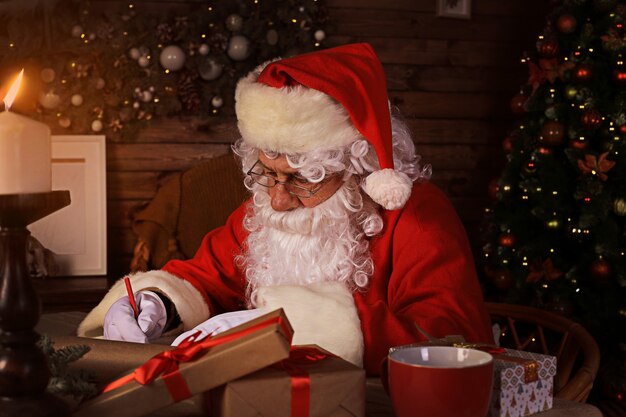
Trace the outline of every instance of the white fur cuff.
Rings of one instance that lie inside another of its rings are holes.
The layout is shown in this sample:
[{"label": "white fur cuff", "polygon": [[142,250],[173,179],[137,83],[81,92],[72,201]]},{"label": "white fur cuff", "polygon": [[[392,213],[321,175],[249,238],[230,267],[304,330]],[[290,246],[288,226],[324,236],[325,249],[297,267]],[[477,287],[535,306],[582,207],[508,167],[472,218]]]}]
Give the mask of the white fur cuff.
[{"label": "white fur cuff", "polygon": [[[184,330],[189,330],[210,317],[210,311],[201,294],[188,282],[162,270],[154,270],[135,274],[129,276],[134,291],[147,290],[156,291],[170,299],[175,306],[183,324]],[[85,318],[78,327],[77,335],[85,337],[98,337],[103,335],[103,328],[104,318],[111,305],[120,298],[127,295],[123,279],[119,279],[111,288],[101,301]]]},{"label": "white fur cuff", "polygon": [[332,353],[358,366],[362,366],[364,348],[360,322],[352,294],[344,285],[337,283],[320,283],[307,286],[271,286],[258,288],[257,307],[269,307],[270,309],[283,308],[294,330],[293,345],[304,345],[315,344]]}]

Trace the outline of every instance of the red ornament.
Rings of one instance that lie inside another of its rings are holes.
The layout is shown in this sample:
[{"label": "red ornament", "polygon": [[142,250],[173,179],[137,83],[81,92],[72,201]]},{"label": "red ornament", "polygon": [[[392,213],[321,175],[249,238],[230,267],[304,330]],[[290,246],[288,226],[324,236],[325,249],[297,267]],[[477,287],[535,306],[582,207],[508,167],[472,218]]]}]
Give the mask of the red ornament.
[{"label": "red ornament", "polygon": [[567,34],[573,33],[576,29],[577,25],[577,20],[572,14],[567,13],[558,17],[556,21],[556,26],[558,30],[562,33]]},{"label": "red ornament", "polygon": [[595,278],[597,283],[602,284],[607,284],[612,272],[610,263],[604,259],[598,258],[591,263],[590,267],[590,271],[591,275]]},{"label": "red ornament", "polygon": [[575,17],[570,14],[563,14],[557,18],[556,25],[557,29],[561,32],[565,34],[569,34],[575,31],[577,26],[577,22]]},{"label": "red ornament", "polygon": [[544,124],[542,131],[542,137],[541,139],[544,144],[548,146],[558,146],[562,144],[564,139],[565,131],[564,125],[557,121],[549,121]]},{"label": "red ornament", "polygon": [[597,110],[593,109],[587,109],[580,118],[584,126],[589,129],[595,129],[599,128],[602,122],[602,117],[601,113]]},{"label": "red ornament", "polygon": [[499,236],[499,244],[502,246],[507,247],[511,247],[513,246],[515,241],[514,236],[510,233],[505,233]]},{"label": "red ornament", "polygon": [[513,141],[512,141],[511,137],[507,137],[503,140],[502,145],[502,147],[505,153],[510,153],[512,149],[513,145]]},{"label": "red ornament", "polygon": [[539,146],[538,151],[541,155],[548,155],[552,154],[552,150],[548,148],[544,147],[540,147]]},{"label": "red ornament", "polygon": [[558,49],[558,41],[553,38],[545,38],[547,39],[542,39],[538,41],[536,46],[538,51],[543,57],[547,58],[551,58],[557,55]]},{"label": "red ornament", "polygon": [[526,111],[524,105],[528,99],[528,96],[525,95],[521,93],[513,97],[510,104],[512,112],[517,115],[521,115],[525,113]]},{"label": "red ornament", "polygon": [[497,179],[493,179],[489,182],[488,187],[488,193],[489,197],[493,200],[497,200],[497,194],[499,190],[499,184]]},{"label": "red ornament", "polygon": [[617,83],[621,85],[626,85],[626,71],[624,70],[615,70],[614,73],[614,78],[616,82]]},{"label": "red ornament", "polygon": [[573,139],[571,141],[570,139],[569,146],[572,148],[578,149],[582,149],[586,148],[587,144],[587,142],[583,140]]},{"label": "red ornament", "polygon": [[578,82],[583,83],[589,82],[592,76],[592,70],[589,64],[580,64],[575,70],[573,75],[575,80]]},{"label": "red ornament", "polygon": [[622,125],[619,128],[620,133],[626,134],[626,124]]}]

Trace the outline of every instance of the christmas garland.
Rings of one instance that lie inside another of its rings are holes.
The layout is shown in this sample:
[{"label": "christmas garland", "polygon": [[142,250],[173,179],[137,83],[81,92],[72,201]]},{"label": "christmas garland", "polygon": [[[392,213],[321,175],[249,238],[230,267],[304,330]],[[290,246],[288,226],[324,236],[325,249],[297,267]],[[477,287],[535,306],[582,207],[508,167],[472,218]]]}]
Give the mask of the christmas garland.
[{"label": "christmas garland", "polygon": [[13,109],[45,122],[57,133],[105,133],[109,139],[132,138],[139,128],[159,116],[188,116],[204,117],[233,114],[233,98],[236,81],[257,65],[273,58],[306,52],[323,46],[327,13],[321,0],[221,0],[165,4],[158,10],[149,10],[141,3],[114,3],[120,10],[111,10],[111,2],[91,2],[83,0],[31,0],[0,4],[0,42],[0,97],[4,96],[11,77],[24,66],[28,85]]}]

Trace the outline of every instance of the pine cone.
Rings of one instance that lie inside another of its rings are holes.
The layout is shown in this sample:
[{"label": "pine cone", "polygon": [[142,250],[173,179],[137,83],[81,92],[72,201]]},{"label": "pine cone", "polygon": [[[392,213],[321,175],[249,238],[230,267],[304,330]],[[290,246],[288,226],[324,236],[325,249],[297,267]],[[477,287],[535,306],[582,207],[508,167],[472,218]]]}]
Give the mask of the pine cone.
[{"label": "pine cone", "polygon": [[156,34],[158,39],[161,43],[168,44],[174,41],[175,37],[175,33],[174,29],[170,24],[166,23],[159,23],[156,28]]},{"label": "pine cone", "polygon": [[184,108],[189,111],[194,111],[199,108],[201,101],[200,87],[197,82],[198,78],[198,74],[190,71],[186,71],[180,75],[178,82],[178,96]]}]

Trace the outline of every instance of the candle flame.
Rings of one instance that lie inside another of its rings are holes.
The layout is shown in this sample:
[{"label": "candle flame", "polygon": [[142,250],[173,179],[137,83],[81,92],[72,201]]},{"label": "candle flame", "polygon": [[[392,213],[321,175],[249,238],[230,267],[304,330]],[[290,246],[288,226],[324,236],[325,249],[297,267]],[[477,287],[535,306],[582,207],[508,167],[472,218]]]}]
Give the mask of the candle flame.
[{"label": "candle flame", "polygon": [[23,68],[9,89],[3,100],[7,111],[11,107],[17,95],[23,76],[24,70]]}]

